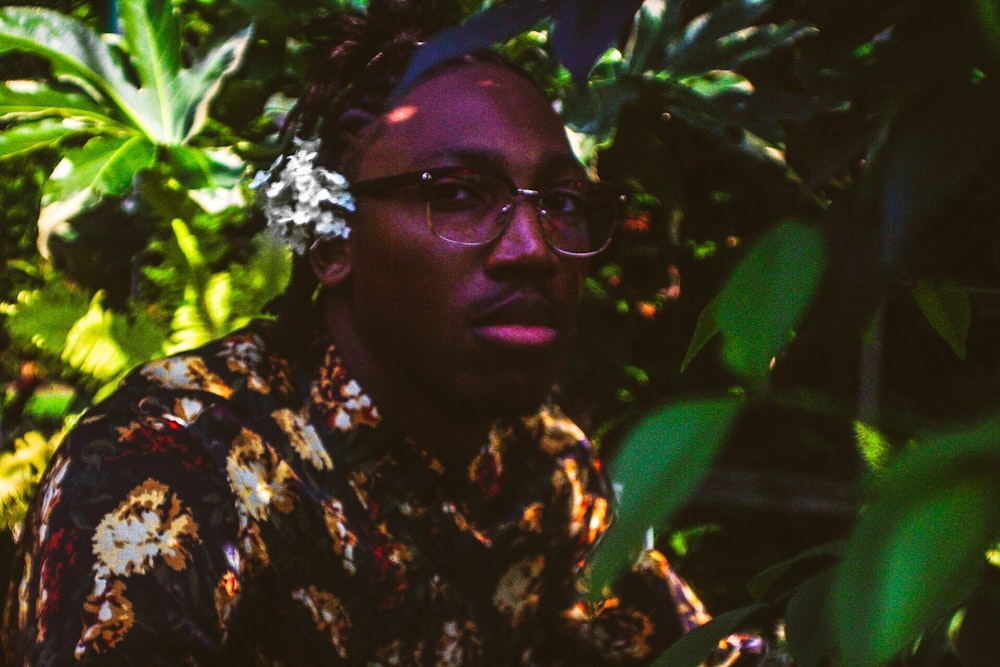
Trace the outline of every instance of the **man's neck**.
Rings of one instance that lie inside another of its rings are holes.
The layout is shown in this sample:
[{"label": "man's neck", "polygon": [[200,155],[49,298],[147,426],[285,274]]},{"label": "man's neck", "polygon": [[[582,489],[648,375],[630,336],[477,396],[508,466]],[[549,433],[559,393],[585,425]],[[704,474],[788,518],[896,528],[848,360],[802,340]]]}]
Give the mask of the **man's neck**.
[{"label": "man's neck", "polygon": [[325,328],[330,335],[351,376],[374,402],[382,419],[400,434],[413,439],[423,448],[449,468],[467,465],[486,442],[496,415],[470,405],[459,397],[448,395],[436,387],[401,376],[396,369],[384,368],[386,361],[366,345],[354,324],[350,314],[340,301],[331,298],[324,303],[321,311]]}]

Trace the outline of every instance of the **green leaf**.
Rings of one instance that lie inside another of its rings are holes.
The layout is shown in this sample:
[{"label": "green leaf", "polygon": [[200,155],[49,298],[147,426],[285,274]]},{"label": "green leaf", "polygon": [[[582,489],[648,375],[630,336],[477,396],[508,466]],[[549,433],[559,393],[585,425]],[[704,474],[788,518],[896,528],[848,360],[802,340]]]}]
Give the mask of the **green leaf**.
[{"label": "green leaf", "polygon": [[733,0],[716,5],[713,11],[697,16],[685,25],[682,32],[673,36],[667,48],[667,66],[672,72],[689,74],[712,68],[704,64],[705,52],[714,53],[718,51],[717,41],[749,26],[773,5],[769,0]]},{"label": "green leaf", "polygon": [[88,310],[88,299],[82,292],[68,288],[59,281],[45,284],[44,289],[20,293],[12,310],[5,322],[5,327],[12,337],[22,345],[35,347],[49,355],[58,357],[65,345],[66,337],[75,323]]},{"label": "green leaf", "polygon": [[58,116],[80,120],[99,119],[103,122],[117,122],[106,116],[106,109],[90,98],[77,92],[57,90],[43,83],[35,81],[9,81],[0,86],[0,120],[31,118],[50,116]]},{"label": "green leaf", "polygon": [[716,315],[723,340],[723,356],[730,368],[751,383],[757,384],[766,380],[771,362],[788,340],[804,314],[819,284],[824,268],[824,248],[820,233],[810,226],[790,221],[781,224],[765,233],[738,265],[719,295]]},{"label": "green leaf", "polygon": [[831,559],[839,559],[842,555],[846,543],[839,541],[808,549],[755,575],[747,584],[748,591],[754,600],[763,600],[768,597],[773,598],[785,593],[782,591],[775,591],[778,585],[788,580],[792,573],[800,571],[807,568],[819,566],[829,566]]},{"label": "green leaf", "polygon": [[235,73],[242,63],[251,40],[252,26],[247,26],[221,42],[198,59],[191,69],[182,70],[179,75],[182,105],[177,115],[182,119],[180,141],[187,141],[199,133],[207,120],[210,105],[217,95],[225,80]]},{"label": "green leaf", "polygon": [[713,69],[680,80],[680,83],[702,97],[713,97],[721,95],[737,93],[742,94],[749,94],[753,92],[753,87],[747,78],[731,70]]},{"label": "green leaf", "polygon": [[212,335],[223,335],[232,314],[231,301],[233,295],[230,273],[216,273],[211,276],[205,290],[204,296],[206,311],[210,318],[209,323],[212,329]]},{"label": "green leaf", "polygon": [[832,592],[838,643],[846,664],[863,666],[885,664],[969,597],[986,567],[986,553],[1000,529],[1000,459],[1000,415],[973,426],[923,439],[878,478],[877,495],[857,522]]},{"label": "green leaf", "polygon": [[1000,145],[1000,124],[994,122],[1000,112],[1000,98],[995,85],[979,85],[964,80],[957,83],[945,81],[909,104],[889,125],[871,163],[875,200],[882,222],[882,261],[891,267],[904,252],[908,236],[917,224],[946,204],[949,197],[966,185]]},{"label": "green leaf", "polygon": [[644,536],[648,528],[664,526],[697,488],[709,471],[717,453],[742,406],[742,400],[735,397],[722,398],[678,403],[666,406],[644,417],[623,440],[620,450],[609,466],[609,475],[616,489],[620,489],[616,522],[602,539],[591,562],[592,591],[600,591],[619,573],[626,568],[644,543]]},{"label": "green leaf", "polygon": [[752,25],[748,22],[743,25],[729,24],[733,31],[717,37],[712,41],[707,41],[703,37],[686,52],[683,58],[671,62],[671,69],[678,75],[688,75],[717,69],[726,70],[736,69],[752,61],[768,56],[777,51],[791,46],[805,38],[817,34],[815,28],[792,21],[779,25],[772,24]]},{"label": "green leaf", "polygon": [[889,461],[893,452],[892,445],[883,433],[862,421],[854,421],[855,436],[859,451],[870,468],[876,470],[883,468]]},{"label": "green leaf", "polygon": [[62,141],[76,132],[67,127],[62,121],[53,119],[43,119],[35,122],[21,124],[0,132],[0,159],[8,158],[33,152],[45,148],[56,146]]},{"label": "green leaf", "polygon": [[695,329],[680,368],[682,374],[697,355],[704,347],[719,331],[719,327],[717,317],[718,295],[703,308],[696,323]]},{"label": "green leaf", "polygon": [[170,0],[124,0],[121,4],[122,22],[125,27],[125,37],[130,47],[132,64],[136,67],[141,85],[136,96],[136,105],[148,123],[146,127],[153,139],[162,144],[173,145],[184,143],[201,130],[207,117],[208,106],[226,77],[233,73],[240,64],[252,31],[248,26],[206,53],[189,69],[182,69],[179,25]]},{"label": "green leaf", "polygon": [[675,643],[654,663],[654,667],[697,667],[703,664],[712,651],[718,647],[720,641],[737,631],[751,615],[765,608],[765,605],[756,604],[733,610],[715,617],[709,622],[690,631]]},{"label": "green leaf", "polygon": [[141,126],[127,102],[136,90],[126,79],[109,46],[97,33],[82,23],[58,12],[36,7],[9,7],[0,10],[0,52],[16,49],[44,58],[52,63],[57,74],[68,74],[79,78],[106,97],[113,106],[125,113],[137,127]]},{"label": "green leaf", "polygon": [[46,468],[46,464],[55,450],[60,439],[61,433],[48,439],[37,431],[29,431],[14,442],[13,451],[0,451],[0,526],[9,531],[23,519],[34,491]]},{"label": "green leaf", "polygon": [[959,358],[965,361],[966,355],[966,345],[972,317],[971,301],[967,290],[955,281],[944,281],[935,285],[925,281],[919,281],[912,290],[912,294],[919,308],[933,328],[940,334]]},{"label": "green leaf", "polygon": [[288,247],[267,230],[257,234],[253,240],[255,251],[248,264],[239,271],[235,266],[232,272],[234,283],[234,311],[245,316],[259,316],[266,305],[283,292],[288,281],[290,272],[290,255]]},{"label": "green leaf", "polygon": [[168,147],[165,152],[165,157],[171,166],[171,171],[182,185],[193,190],[226,187],[232,187],[240,181],[245,165],[239,157],[231,151],[227,151],[178,145]]},{"label": "green leaf", "polygon": [[181,45],[179,28],[171,0],[125,0],[120,3],[121,23],[124,29],[124,37],[130,52],[130,63],[135,67],[141,86],[136,93],[136,106],[143,110],[143,116],[146,120],[145,128],[156,141],[164,144],[179,143],[180,139],[176,116],[173,110],[178,106],[178,72],[180,68],[180,53]]},{"label": "green leaf", "polygon": [[113,315],[102,307],[103,293],[98,292],[91,302],[87,313],[76,322],[68,333],[62,355],[62,360],[69,366],[102,382],[107,382],[122,373],[127,367],[129,359],[112,335]]},{"label": "green leaf", "polygon": [[68,200],[74,193],[89,190],[99,195],[122,195],[129,189],[136,174],[142,169],[150,166],[155,162],[156,148],[149,140],[142,136],[134,134],[129,136],[100,136],[92,138],[82,147],[68,150],[44,187],[45,201]]},{"label": "green leaf", "polygon": [[829,569],[808,580],[799,586],[786,608],[786,635],[791,649],[796,658],[796,664],[802,667],[817,667],[830,664],[829,659],[834,647],[833,623],[829,609],[830,592],[835,578],[835,570]]}]

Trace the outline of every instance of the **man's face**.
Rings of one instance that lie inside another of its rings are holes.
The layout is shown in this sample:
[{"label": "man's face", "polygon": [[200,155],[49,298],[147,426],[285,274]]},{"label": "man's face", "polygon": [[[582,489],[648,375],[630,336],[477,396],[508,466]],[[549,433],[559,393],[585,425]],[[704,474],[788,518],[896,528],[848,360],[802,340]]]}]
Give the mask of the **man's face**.
[{"label": "man's face", "polygon": [[[415,184],[375,196],[360,196],[351,242],[351,316],[367,358],[348,362],[365,364],[385,382],[478,412],[489,409],[501,413],[533,409],[549,390],[563,360],[575,325],[587,260],[559,256],[546,243],[533,206],[523,197],[516,200],[514,218],[500,238],[480,247],[462,247],[435,236],[426,224],[426,207]],[[459,166],[502,172],[521,188],[536,189],[584,173],[568,146],[563,126],[539,91],[518,75],[496,64],[477,63],[457,66],[425,80],[404,95],[360,148],[353,179],[358,181],[443,166]]]}]

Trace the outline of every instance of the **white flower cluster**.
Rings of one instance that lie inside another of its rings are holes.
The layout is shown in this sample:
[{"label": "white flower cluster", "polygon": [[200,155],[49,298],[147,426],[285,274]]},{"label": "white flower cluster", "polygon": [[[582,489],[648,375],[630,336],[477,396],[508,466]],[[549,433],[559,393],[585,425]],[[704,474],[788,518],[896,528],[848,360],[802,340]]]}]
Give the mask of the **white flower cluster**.
[{"label": "white flower cluster", "polygon": [[348,190],[348,183],[344,175],[313,165],[319,149],[319,140],[307,141],[296,140],[298,148],[294,154],[280,157],[268,172],[259,173],[250,187],[257,188],[267,184],[264,194],[265,215],[270,229],[278,237],[286,242],[296,254],[303,255],[315,240],[326,235],[347,239],[352,229],[343,214],[355,211],[354,199]]}]

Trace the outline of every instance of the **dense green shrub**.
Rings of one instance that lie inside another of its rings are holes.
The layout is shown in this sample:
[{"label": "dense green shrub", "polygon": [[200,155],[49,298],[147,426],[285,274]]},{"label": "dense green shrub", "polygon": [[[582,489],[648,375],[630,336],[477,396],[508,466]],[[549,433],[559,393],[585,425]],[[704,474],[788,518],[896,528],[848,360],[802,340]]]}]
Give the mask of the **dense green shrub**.
[{"label": "dense green shrub", "polygon": [[[1000,312],[1000,242],[996,222],[1000,94],[1000,16],[993,0],[965,0],[947,8],[927,0],[518,0],[501,4],[454,0],[426,6],[473,17],[428,44],[410,74],[465,48],[497,43],[539,76],[557,99],[580,149],[603,177],[627,181],[638,193],[624,229],[588,279],[580,360],[567,379],[567,391],[603,448],[622,492],[618,526],[607,536],[591,573],[596,588],[624,567],[651,527],[715,608],[731,611],[679,644],[660,664],[695,664],[714,642],[742,623],[770,634],[778,624],[799,664],[987,664],[998,593],[1000,357],[994,344]],[[108,3],[37,3],[58,9],[0,8],[0,210],[4,210],[0,372],[6,385],[0,487],[3,520],[12,526],[61,425],[137,362],[207,340],[258,316],[280,288],[288,262],[250,213],[242,178],[271,160],[276,117],[289,107],[312,45],[301,30],[311,16],[364,2],[122,0],[119,22]],[[116,40],[100,33],[105,26],[122,26]]]}]

